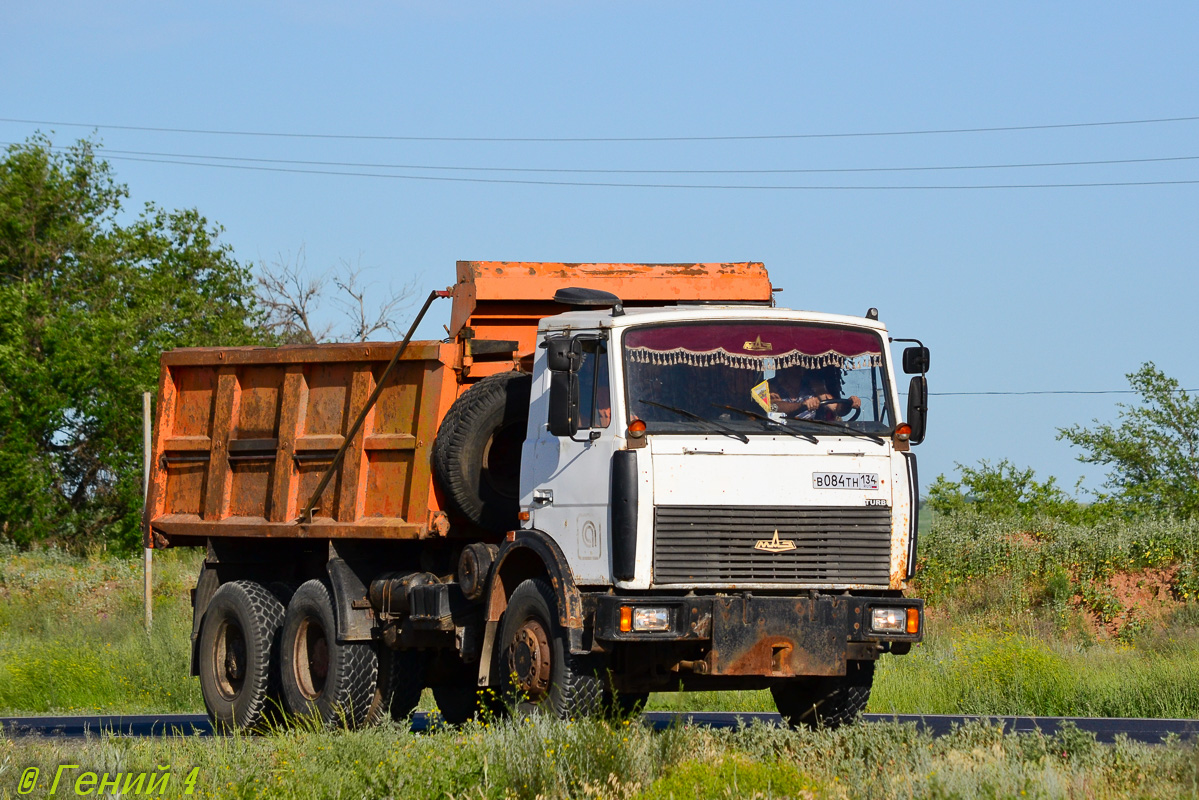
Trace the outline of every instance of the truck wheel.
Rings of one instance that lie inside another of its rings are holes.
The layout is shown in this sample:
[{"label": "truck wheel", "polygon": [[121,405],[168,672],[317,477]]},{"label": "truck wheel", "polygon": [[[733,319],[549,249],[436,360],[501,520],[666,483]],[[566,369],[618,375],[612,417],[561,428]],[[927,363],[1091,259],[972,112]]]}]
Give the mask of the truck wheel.
[{"label": "truck wheel", "polygon": [[605,714],[619,720],[623,720],[641,716],[649,699],[649,693],[622,693],[610,691],[605,691],[603,697],[603,706]]},{"label": "truck wheel", "polygon": [[870,695],[874,670],[874,661],[848,661],[846,676],[812,678],[789,682],[772,687],[771,691],[779,712],[793,728],[836,728],[855,722],[865,709]]},{"label": "truck wheel", "polygon": [[394,650],[378,643],[377,654],[379,667],[376,690],[365,720],[367,727],[379,724],[389,717],[399,723],[408,724],[412,713],[419,703],[424,686],[426,657],[423,653],[411,650]]},{"label": "truck wheel", "polygon": [[554,592],[545,579],[530,579],[519,584],[513,593],[502,619],[497,669],[504,680],[502,696],[519,714],[548,713],[564,720],[594,715],[602,709],[602,679],[584,658],[571,654],[565,630],[559,625]]},{"label": "truck wheel", "polygon": [[198,666],[202,696],[215,727],[221,730],[258,730],[263,728],[273,704],[277,704],[279,685],[277,642],[284,615],[284,607],[275,596],[259,583],[242,580],[223,584],[213,594],[202,619],[199,634]]},{"label": "truck wheel", "polygon": [[456,400],[443,419],[432,449],[432,459],[435,475],[446,493],[452,509],[475,525],[492,532],[503,532],[518,528],[520,458],[522,445],[526,435],[531,376],[516,372],[507,372],[483,378]]},{"label": "truck wheel", "polygon": [[324,583],[318,580],[308,580],[297,589],[286,609],[281,640],[281,678],[284,700],[289,711],[295,715],[318,718],[326,726],[356,728],[364,724],[374,702],[378,678],[378,658],[372,642],[338,642],[336,638],[336,621],[331,593]]},{"label": "truck wheel", "polygon": [[482,719],[501,718],[506,714],[506,709],[494,689],[477,689],[472,686],[441,686],[431,689],[440,715],[447,724],[458,726],[478,717]]}]

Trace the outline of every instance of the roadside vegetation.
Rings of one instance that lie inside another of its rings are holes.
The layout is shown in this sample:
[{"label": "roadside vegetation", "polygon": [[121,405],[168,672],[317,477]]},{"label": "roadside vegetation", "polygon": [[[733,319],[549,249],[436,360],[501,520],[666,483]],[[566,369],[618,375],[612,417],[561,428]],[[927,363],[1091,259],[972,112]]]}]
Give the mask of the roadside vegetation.
[{"label": "roadside vegetation", "polygon": [[[1124,740],[1110,746],[1097,745],[1092,736],[1068,727],[1056,735],[1005,735],[999,727],[970,724],[942,739],[933,739],[909,725],[871,724],[830,731],[797,731],[757,725],[737,730],[712,730],[680,727],[657,733],[639,723],[530,721],[477,724],[415,736],[392,726],[348,733],[294,730],[273,735],[148,740],[113,737],[75,741],[26,739],[0,742],[0,795],[11,794],[19,773],[34,765],[43,775],[32,797],[45,797],[58,764],[72,764],[55,797],[79,774],[171,773],[166,797],[271,798],[602,798],[659,800],[701,798],[961,798],[969,797],[1094,798],[1185,798],[1199,794],[1199,750],[1188,744],[1141,745]],[[185,778],[196,769],[193,793],[186,795]]]}]

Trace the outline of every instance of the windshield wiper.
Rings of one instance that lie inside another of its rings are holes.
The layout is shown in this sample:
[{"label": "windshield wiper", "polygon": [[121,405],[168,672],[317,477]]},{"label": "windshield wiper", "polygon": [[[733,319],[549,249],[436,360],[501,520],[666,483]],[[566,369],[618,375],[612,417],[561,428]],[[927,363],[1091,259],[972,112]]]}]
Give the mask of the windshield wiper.
[{"label": "windshield wiper", "polygon": [[718,408],[736,412],[744,415],[753,419],[759,420],[779,429],[783,432],[791,436],[807,440],[814,444],[818,443],[818,439],[811,434],[794,431],[783,422],[774,419],[756,412],[727,405],[712,404],[713,408]]},{"label": "windshield wiper", "polygon": [[855,436],[867,438],[879,444],[886,444],[885,440],[873,434],[853,428],[844,423],[825,420],[809,419],[793,419],[792,422],[800,423],[804,423],[830,427]]},{"label": "windshield wiper", "polygon": [[747,444],[749,443],[748,437],[743,434],[726,427],[714,421],[705,418],[697,414],[682,409],[648,400],[641,398],[638,402],[671,411],[688,418],[698,421],[723,434]]}]

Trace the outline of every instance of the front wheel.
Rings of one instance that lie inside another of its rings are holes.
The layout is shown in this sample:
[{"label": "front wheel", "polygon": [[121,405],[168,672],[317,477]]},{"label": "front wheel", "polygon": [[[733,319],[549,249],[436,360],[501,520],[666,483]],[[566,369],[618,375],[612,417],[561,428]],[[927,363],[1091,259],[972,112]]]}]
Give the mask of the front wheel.
[{"label": "front wheel", "polygon": [[848,661],[846,675],[798,679],[774,686],[771,691],[779,712],[792,728],[836,728],[855,722],[864,711],[869,699],[873,678],[875,661]]},{"label": "front wheel", "polygon": [[503,679],[503,697],[518,714],[545,713],[564,719],[579,718],[596,714],[602,707],[603,681],[585,658],[571,654],[566,632],[558,622],[555,594],[545,579],[531,579],[521,583],[513,593],[501,622],[500,648],[497,667]]}]

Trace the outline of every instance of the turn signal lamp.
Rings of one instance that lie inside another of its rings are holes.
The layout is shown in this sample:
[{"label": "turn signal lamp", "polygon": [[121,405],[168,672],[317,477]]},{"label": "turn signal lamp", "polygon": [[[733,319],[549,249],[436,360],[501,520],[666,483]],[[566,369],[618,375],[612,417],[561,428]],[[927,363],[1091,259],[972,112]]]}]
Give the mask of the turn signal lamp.
[{"label": "turn signal lamp", "polygon": [[906,632],[911,635],[916,635],[919,631],[919,610],[916,608],[908,608],[906,612]]},{"label": "turn signal lamp", "polygon": [[625,606],[620,607],[620,613],[619,628],[621,632],[630,632],[632,629],[632,621],[633,611],[631,607]]},{"label": "turn signal lamp", "polygon": [[646,427],[646,423],[639,419],[635,419],[629,424],[628,431],[628,437],[638,439],[645,437]]},{"label": "turn signal lamp", "polygon": [[894,435],[896,440],[905,442],[909,440],[912,432],[911,426],[907,423],[901,423],[896,427]]},{"label": "turn signal lamp", "polygon": [[665,607],[640,607],[622,606],[619,611],[619,630],[625,633],[636,631],[669,631],[671,627],[670,609]]}]

